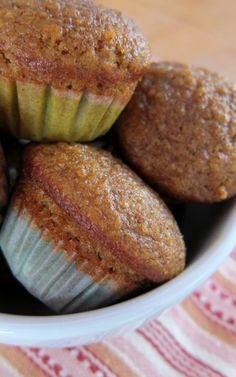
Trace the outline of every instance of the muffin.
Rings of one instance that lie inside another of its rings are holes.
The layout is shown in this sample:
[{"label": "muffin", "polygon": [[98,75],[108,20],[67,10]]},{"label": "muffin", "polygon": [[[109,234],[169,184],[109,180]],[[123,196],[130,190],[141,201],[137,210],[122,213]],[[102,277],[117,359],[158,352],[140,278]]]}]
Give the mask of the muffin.
[{"label": "muffin", "polygon": [[1,226],[3,212],[7,203],[7,187],[6,170],[6,166],[5,159],[3,151],[1,144],[0,145],[0,224]]},{"label": "muffin", "polygon": [[14,275],[31,293],[55,311],[68,313],[87,310],[111,304],[130,294],[173,278],[183,270],[185,262],[185,246],[177,225],[172,215],[157,194],[144,184],[139,177],[109,152],[87,145],[59,143],[29,146],[25,152],[23,162],[23,174],[17,186],[0,235],[0,242],[3,252]]},{"label": "muffin", "polygon": [[149,60],[149,48],[143,36],[133,22],[117,11],[108,9],[86,0],[57,0],[53,1],[43,0],[18,0],[14,1],[2,0],[0,4],[0,113],[6,129],[15,137],[37,141],[90,141],[106,133],[110,128],[131,97],[138,81],[141,77]]},{"label": "muffin", "polygon": [[137,89],[133,98],[117,124],[115,133],[123,155],[133,168],[155,188],[179,200],[187,202],[200,202],[207,203],[218,202],[231,197],[236,194],[236,86],[209,70],[175,63],[161,62],[152,64]]}]

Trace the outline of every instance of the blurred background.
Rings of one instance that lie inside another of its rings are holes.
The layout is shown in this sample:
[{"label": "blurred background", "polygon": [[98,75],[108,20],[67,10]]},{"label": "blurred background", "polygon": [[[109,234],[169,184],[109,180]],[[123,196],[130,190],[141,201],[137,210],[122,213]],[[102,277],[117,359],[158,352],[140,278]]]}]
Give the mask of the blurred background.
[{"label": "blurred background", "polygon": [[120,9],[137,22],[148,39],[152,48],[153,56],[162,60],[173,60],[208,67],[225,76],[236,81],[236,44],[235,40],[236,22],[236,0],[125,0],[101,0],[98,2],[113,8]]}]

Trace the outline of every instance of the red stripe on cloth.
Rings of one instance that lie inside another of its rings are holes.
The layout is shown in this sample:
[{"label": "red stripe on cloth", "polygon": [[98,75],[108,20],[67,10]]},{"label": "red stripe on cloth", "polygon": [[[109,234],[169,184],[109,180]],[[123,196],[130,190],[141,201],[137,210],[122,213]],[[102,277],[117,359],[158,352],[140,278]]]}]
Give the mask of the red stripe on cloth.
[{"label": "red stripe on cloth", "polygon": [[[45,377],[51,377],[51,374],[47,374],[49,373],[45,371],[45,369],[41,363],[34,357],[33,357],[31,353],[29,352],[30,348],[27,348],[19,347],[19,349],[24,355],[25,356],[38,368],[45,374]],[[35,350],[35,352],[40,349],[33,348],[32,347],[31,350]]]},{"label": "red stripe on cloth", "polygon": [[227,331],[235,336],[236,334],[236,328],[235,323],[236,325],[235,319],[232,317],[224,318],[224,314],[222,310],[215,310],[212,306],[212,305],[208,298],[207,300],[203,302],[201,293],[197,290],[190,298],[192,301],[204,315],[208,318],[213,322],[216,323]]},{"label": "red stripe on cloth", "polygon": [[220,377],[224,377],[224,375],[220,372],[216,370],[209,365],[205,363],[201,360],[195,357],[191,354],[187,352],[185,348],[182,347],[182,346],[170,332],[156,319],[151,323],[151,324],[154,328],[157,327],[158,334],[160,331],[163,332],[168,340],[173,342],[173,343],[178,350],[182,352],[182,354],[186,357],[186,361],[189,360],[193,367],[194,363],[197,367],[198,370],[200,366],[207,370],[215,375]]},{"label": "red stripe on cloth", "polygon": [[221,341],[219,347],[219,338],[216,338],[216,334],[209,329],[205,329],[198,323],[194,319],[188,311],[182,306],[179,306],[172,309],[164,315],[161,319],[163,324],[165,324],[165,318],[169,319],[174,320],[174,326],[180,330],[180,336],[183,334],[192,343],[188,346],[185,346],[185,349],[189,347],[195,351],[194,347],[195,343],[199,348],[199,349],[211,354],[222,360],[232,366],[236,371],[236,365],[235,350],[233,350],[226,344]]},{"label": "red stripe on cloth", "polygon": [[226,377],[200,360],[196,358],[187,352],[177,341],[169,332],[168,330],[164,328],[158,320],[154,320],[144,327],[142,335],[143,333],[152,343],[155,348],[156,346],[158,351],[165,360],[173,367],[188,377],[202,377],[202,375],[212,377]]},{"label": "red stripe on cloth", "polygon": [[[236,293],[231,291],[226,287],[222,286],[218,281],[217,279],[211,279],[205,286],[207,285],[208,291],[209,289],[209,294],[213,296],[219,297],[222,301],[226,301],[227,302],[231,305],[236,307]],[[199,292],[199,290],[195,292]]]},{"label": "red stripe on cloth", "polygon": [[92,357],[95,362],[100,364],[101,365],[106,368],[107,371],[109,371],[109,377],[119,377],[116,372],[112,370],[109,365],[106,364],[104,360],[100,359],[93,351],[86,346],[83,347],[90,356],[91,357]]},{"label": "red stripe on cloth", "polygon": [[135,365],[143,374],[148,376],[149,377],[164,377],[160,372],[158,369],[157,365],[153,365],[145,354],[146,353],[141,353],[129,340],[125,335],[123,336],[115,337],[109,341],[108,345],[109,347],[109,342],[110,343],[119,350],[119,351],[124,353]]},{"label": "red stripe on cloth", "polygon": [[[181,366],[177,363],[173,362],[172,361],[167,355],[163,350],[162,346],[151,338],[146,332],[141,329],[137,330],[137,332],[144,337],[146,340],[162,357],[174,370],[177,370],[182,373],[183,372],[182,368],[178,367]],[[183,376],[188,377],[194,377],[187,373]]]},{"label": "red stripe on cloth", "polygon": [[181,353],[182,350],[178,349],[172,340],[168,343],[167,344],[167,340],[160,331],[159,328],[156,332],[156,330],[152,328],[151,331],[151,335],[154,336],[154,342],[155,340],[155,336],[157,337],[156,341],[159,342],[163,349],[168,355],[169,358],[170,356],[174,362],[175,360],[175,367],[178,366],[176,365],[181,366],[181,372],[183,372],[189,376],[196,377],[201,377],[203,373],[209,377],[216,377],[216,374],[212,375],[211,371],[206,368],[202,368],[202,365],[199,363],[194,363],[192,359],[190,359]]},{"label": "red stripe on cloth", "polygon": [[68,375],[64,369],[63,371],[63,366],[57,362],[54,362],[44,349],[36,348],[21,348],[21,350],[24,354],[26,356],[40,368],[48,377],[61,377],[63,374],[63,377],[74,377],[69,374]]},{"label": "red stripe on cloth", "polygon": [[102,373],[104,377],[119,377],[118,375],[111,371],[107,365],[105,365],[103,361],[101,362],[91,351],[87,350],[85,346],[80,346],[82,347],[74,347],[66,348],[65,350],[69,352],[80,362],[88,361],[89,365],[89,368],[92,373],[95,374],[98,372]]}]

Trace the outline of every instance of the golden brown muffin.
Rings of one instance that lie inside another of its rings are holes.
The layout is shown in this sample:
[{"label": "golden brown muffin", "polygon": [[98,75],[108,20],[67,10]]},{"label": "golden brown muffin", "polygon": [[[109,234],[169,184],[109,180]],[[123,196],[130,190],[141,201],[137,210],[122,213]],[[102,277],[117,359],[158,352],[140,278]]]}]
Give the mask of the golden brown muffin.
[{"label": "golden brown muffin", "polygon": [[[105,133],[115,120],[132,95],[137,82],[142,76],[145,68],[149,61],[150,52],[146,41],[134,23],[117,11],[108,9],[86,0],[57,0],[53,1],[45,0],[17,0],[13,1],[2,0],[0,4],[0,77],[0,99],[2,110],[7,127],[15,136],[35,140],[63,141],[78,140],[90,140]],[[79,124],[75,126],[79,101],[82,106],[82,114],[79,119]],[[85,121],[83,132],[77,128]],[[55,130],[64,127],[63,133]],[[59,117],[63,116],[64,125]],[[16,107],[13,114],[9,113]],[[93,105],[93,111],[88,105]],[[92,120],[95,126],[91,126]]]},{"label": "golden brown muffin", "polygon": [[134,82],[141,77],[148,62],[149,54],[149,49],[143,36],[133,22],[124,16],[120,12],[102,7],[91,1],[71,0],[40,1],[36,0],[2,0],[0,6],[0,37],[1,57],[0,64],[2,76],[15,80],[26,80],[37,84],[45,83],[59,89],[73,89],[77,91],[89,90],[96,94],[108,95],[115,93],[124,94],[124,84],[127,90]]},{"label": "golden brown muffin", "polygon": [[[24,169],[23,176],[17,188],[0,236],[1,246],[11,268],[20,281],[37,297],[56,310],[71,311],[84,309],[84,290],[89,298],[85,305],[86,309],[102,304],[104,291],[106,291],[105,299],[110,303],[129,293],[152,283],[161,283],[174,277],[183,270],[185,262],[185,247],[177,225],[172,215],[157,194],[144,184],[142,180],[119,160],[114,157],[108,152],[84,145],[70,145],[62,144],[32,146],[27,149],[24,159]],[[78,281],[76,283],[80,289],[85,276],[91,286],[95,284],[102,292],[91,295],[87,294],[87,283],[83,291],[68,297],[72,290],[59,294],[53,288],[52,297],[45,297],[45,286],[59,279],[63,285],[63,289],[68,290],[67,283],[72,277],[67,273],[69,266],[74,265],[73,273]],[[38,268],[40,258],[43,258],[44,267],[37,274],[34,270]],[[56,271],[50,271],[49,265],[55,257],[54,265],[58,265]],[[37,278],[39,274],[44,277],[39,285]],[[70,306],[69,300],[77,302],[76,306]],[[64,267],[66,274],[61,273]],[[60,276],[55,277],[59,270]],[[79,300],[73,297],[79,295]],[[59,264],[58,259],[63,257]],[[22,261],[19,266],[20,257]]]},{"label": "golden brown muffin", "polygon": [[135,94],[124,113],[118,122],[116,129],[116,134],[123,154],[136,171],[157,189],[167,193],[171,196],[184,201],[203,202],[217,202],[230,197],[236,194],[236,87],[218,75],[206,69],[189,66],[182,64],[164,62],[162,63],[153,63],[136,90]]},{"label": "golden brown muffin", "polygon": [[1,144],[0,145],[0,225],[2,221],[2,213],[7,203],[7,187],[6,170],[6,166],[5,159],[3,151]]}]

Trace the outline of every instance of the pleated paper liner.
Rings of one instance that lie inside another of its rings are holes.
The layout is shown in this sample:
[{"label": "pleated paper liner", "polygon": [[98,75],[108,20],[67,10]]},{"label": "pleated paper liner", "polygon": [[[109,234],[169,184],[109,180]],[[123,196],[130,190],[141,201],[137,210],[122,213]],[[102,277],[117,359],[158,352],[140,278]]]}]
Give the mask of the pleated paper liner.
[{"label": "pleated paper liner", "polygon": [[[111,275],[104,271],[104,275],[101,281],[94,281],[92,276],[89,276],[83,272],[83,265],[79,266],[73,261],[66,260],[64,251],[60,249],[60,244],[55,245],[53,242],[46,240],[42,233],[28,213],[24,210],[24,214],[11,208],[8,212],[1,230],[0,237],[0,245],[4,255],[14,276],[22,283],[29,292],[40,300],[55,312],[68,313],[85,311],[113,304],[129,294],[134,288],[131,284],[125,286],[116,281]],[[90,263],[86,259],[83,264]]]},{"label": "pleated paper liner", "polygon": [[77,93],[69,90],[67,91],[59,90],[47,85],[38,85],[30,83],[15,82],[2,78],[0,80],[0,112],[3,119],[4,127],[14,136],[19,139],[27,139],[35,141],[65,141],[69,142],[78,141],[91,141],[106,134],[114,123],[125,106],[125,103],[116,98],[96,95],[88,92]]}]

